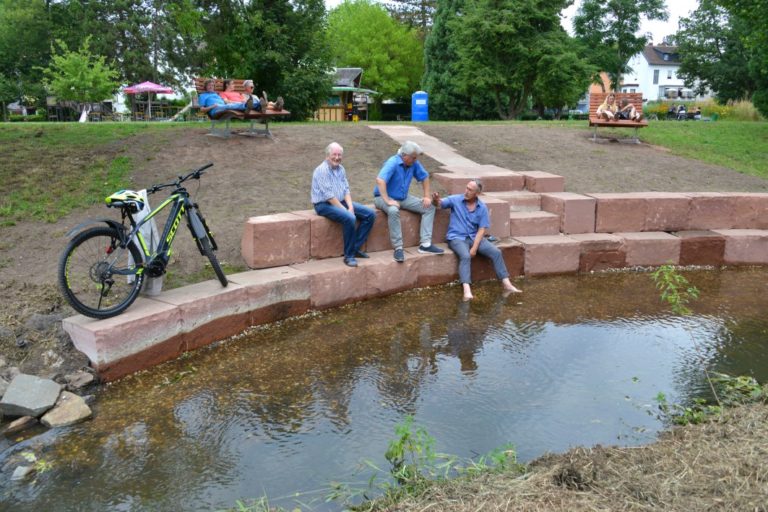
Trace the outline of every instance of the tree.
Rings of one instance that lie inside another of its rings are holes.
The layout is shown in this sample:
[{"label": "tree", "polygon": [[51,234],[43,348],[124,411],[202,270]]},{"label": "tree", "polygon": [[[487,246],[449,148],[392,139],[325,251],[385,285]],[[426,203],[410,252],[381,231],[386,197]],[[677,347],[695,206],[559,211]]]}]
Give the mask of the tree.
[{"label": "tree", "polygon": [[584,0],[572,22],[576,36],[591,50],[591,59],[594,64],[609,74],[613,89],[618,90],[622,75],[632,70],[628,67],[629,60],[643,49],[650,39],[645,35],[637,35],[643,17],[649,20],[666,20],[668,16],[664,0]]},{"label": "tree", "polygon": [[112,96],[116,91],[119,85],[117,81],[118,72],[111,68],[106,62],[104,57],[93,55],[90,51],[90,37],[87,37],[78,51],[70,51],[65,43],[57,40],[59,51],[53,51],[50,67],[44,69],[45,83],[48,89],[61,100],[83,103],[84,112],[87,102],[100,102]]},{"label": "tree", "polygon": [[422,79],[423,89],[429,93],[429,102],[430,118],[437,120],[459,120],[499,118],[492,96],[485,91],[474,90],[471,96],[462,92],[461,87],[456,79],[458,55],[455,46],[454,32],[451,27],[450,22],[463,8],[465,0],[437,0],[433,26],[425,42],[425,71]]},{"label": "tree", "polygon": [[455,35],[457,58],[457,80],[463,93],[474,95],[474,91],[486,91],[492,95],[500,119],[513,119],[526,107],[534,91],[542,59],[550,55],[552,32],[562,32],[559,22],[559,13],[568,4],[569,0],[478,0],[466,4],[463,10],[449,24]]},{"label": "tree", "polygon": [[[416,32],[394,21],[383,7],[368,0],[345,1],[330,12],[328,19],[328,33],[334,64],[338,67],[362,67],[365,86],[377,90],[386,98],[399,99],[407,98],[418,88],[423,70],[423,46]],[[381,100],[383,96],[378,96],[377,101]]]},{"label": "tree", "polygon": [[715,92],[718,101],[722,102],[751,97],[757,87],[757,83],[748,71],[750,54],[742,41],[746,33],[746,28],[740,18],[729,15],[728,11],[711,0],[702,0],[699,7],[689,17],[680,20],[680,29],[673,38],[674,43],[678,46],[681,62],[677,75],[685,80],[687,86],[696,88],[697,94],[703,94],[709,89]]},{"label": "tree", "polygon": [[423,38],[427,35],[433,23],[433,17],[435,13],[438,0],[390,0],[384,5],[394,19],[408,27],[417,29]]}]

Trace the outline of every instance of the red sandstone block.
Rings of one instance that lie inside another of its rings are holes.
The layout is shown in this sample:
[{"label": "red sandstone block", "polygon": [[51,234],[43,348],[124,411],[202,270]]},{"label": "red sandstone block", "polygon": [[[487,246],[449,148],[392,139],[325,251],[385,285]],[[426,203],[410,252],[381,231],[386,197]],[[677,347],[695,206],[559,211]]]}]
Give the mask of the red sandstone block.
[{"label": "red sandstone block", "polygon": [[703,192],[699,193],[686,193],[691,198],[688,216],[687,230],[696,230],[729,229],[739,225],[736,221],[736,211],[738,199],[737,197],[715,192]]},{"label": "red sandstone block", "polygon": [[688,225],[688,218],[691,199],[687,194],[674,193],[652,192],[646,192],[641,194],[646,197],[646,209],[645,213],[646,219],[643,231],[677,231],[686,229]]},{"label": "red sandstone block", "polygon": [[566,192],[561,192],[557,193],[547,193],[541,195],[541,206],[542,210],[558,215],[560,220],[559,231],[565,234],[578,233],[593,233],[595,230],[595,225],[596,199],[585,195]]},{"label": "red sandstone block", "polygon": [[541,211],[531,211],[529,212],[511,212],[509,218],[510,232],[510,236],[526,236],[555,235],[560,232],[560,217],[552,213]]},{"label": "red sandstone block", "polygon": [[71,337],[76,348],[85,354],[102,379],[113,380],[128,374],[174,358],[183,352],[184,346],[181,315],[179,307],[152,299],[139,297],[122,315],[102,320],[98,320],[79,315],[62,320],[63,328]]},{"label": "red sandstone block", "polygon": [[525,178],[525,187],[528,191],[541,193],[554,192],[564,192],[565,178],[562,176],[540,171],[526,171],[521,173]]},{"label": "red sandstone block", "polygon": [[[448,247],[446,243],[438,243],[437,245],[446,251],[443,255],[424,254],[418,253],[418,249],[414,247],[405,250],[406,262],[412,264],[409,271],[416,275],[416,287],[422,287],[439,285],[448,283],[453,281],[457,278],[458,272],[458,260],[455,255]],[[392,253],[388,253],[391,259]]]},{"label": "red sandstone block", "polygon": [[486,205],[489,211],[490,225],[489,234],[501,238],[505,238],[509,237],[510,231],[509,206],[507,202],[491,197],[483,197],[482,200]]},{"label": "red sandstone block", "polygon": [[506,201],[509,204],[512,211],[533,211],[541,209],[541,194],[527,191],[513,191],[509,192],[490,192],[483,195]]},{"label": "red sandstone block", "polygon": [[[476,165],[470,166],[450,165],[440,167],[449,172],[448,176],[456,176],[456,183],[451,183],[452,189],[456,191],[448,193],[463,193],[468,181],[474,178],[482,179],[483,185],[484,192],[495,191],[499,191],[522,190],[525,185],[525,178],[519,173],[493,165]],[[437,180],[446,180],[446,173],[437,173],[442,175]]]},{"label": "red sandstone block", "polygon": [[734,220],[733,227],[739,229],[768,229],[768,193],[726,193],[724,195],[736,198],[734,209]]},{"label": "red sandstone block", "polygon": [[341,224],[316,214],[315,210],[306,210],[302,211],[296,211],[292,213],[309,221],[310,225],[310,257],[318,259],[343,256],[343,236]]},{"label": "red sandstone block", "polygon": [[343,258],[328,258],[330,259],[317,260],[294,265],[293,269],[308,273],[310,284],[310,304],[313,309],[323,309],[341,305],[361,300],[367,297],[366,271],[362,267],[353,268],[347,267],[343,262]]},{"label": "red sandstone block", "polygon": [[[516,240],[508,239],[495,244],[502,253],[507,270],[511,278],[518,276],[523,275],[524,271],[525,253],[522,243]],[[485,257],[479,255],[472,259],[471,272],[473,282],[493,279],[497,279],[491,260]],[[458,278],[458,258],[456,261],[456,275]]]},{"label": "red sandstone block", "polygon": [[641,195],[629,193],[595,193],[587,195],[596,199],[595,232],[601,233],[626,232],[635,232],[642,231],[645,225],[646,209],[645,198]]},{"label": "red sandstone block", "polygon": [[415,259],[406,254],[406,260],[401,263],[394,261],[392,251],[382,251],[375,253],[370,253],[370,259],[358,259],[359,268],[366,286],[365,298],[384,296],[416,287],[418,279],[418,274],[415,269],[419,265]]},{"label": "red sandstone block", "polygon": [[249,218],[245,225],[242,240],[241,249],[243,258],[248,268],[266,268],[301,262],[308,260],[310,256],[310,223],[307,218],[291,213],[283,213]]},{"label": "red sandstone block", "polygon": [[184,335],[185,351],[192,350],[243,332],[249,325],[250,315],[247,291],[244,287],[231,282],[227,287],[222,287],[218,281],[210,280],[163,292],[154,299],[175,306],[179,309],[181,316],[181,331]]},{"label": "red sandstone block", "polygon": [[524,270],[526,275],[535,275],[559,273],[569,273],[578,271],[580,255],[580,243],[572,238],[562,235],[515,237],[516,240],[522,243],[525,251],[525,259]]},{"label": "red sandstone block", "polygon": [[681,242],[679,238],[664,232],[634,232],[630,233],[614,233],[623,239],[626,250],[626,262],[628,266],[657,266],[665,264],[671,264],[675,265],[679,263],[680,250]]},{"label": "red sandstone block", "polygon": [[228,276],[230,282],[240,285],[247,290],[247,303],[250,314],[249,319],[249,325],[261,325],[305,313],[310,307],[310,279],[307,273],[291,267],[285,266],[251,271]]},{"label": "red sandstone block", "polygon": [[710,265],[719,266],[724,264],[725,244],[725,237],[717,233],[710,231],[681,231],[673,234],[681,239],[680,259],[679,265]]},{"label": "red sandstone block", "polygon": [[463,193],[469,180],[466,176],[452,173],[433,173],[431,176],[449,195]]},{"label": "red sandstone block", "polygon": [[585,233],[568,235],[575,240],[579,241],[581,245],[581,249],[579,265],[579,271],[584,272],[601,271],[614,268],[622,268],[626,266],[626,254],[622,239],[614,235],[605,233]]},{"label": "red sandstone block", "polygon": [[742,264],[746,265],[757,264],[768,264],[768,230],[744,229],[724,229],[713,231],[725,237],[725,244],[724,259],[726,264]]},{"label": "red sandstone block", "polygon": [[[376,213],[376,219],[367,241],[365,250],[369,252],[374,252],[386,250],[393,250],[389,237],[388,218],[381,210],[375,209]],[[404,247],[418,245],[420,240],[419,234],[420,230],[421,215],[409,211],[401,210],[400,216]]]}]

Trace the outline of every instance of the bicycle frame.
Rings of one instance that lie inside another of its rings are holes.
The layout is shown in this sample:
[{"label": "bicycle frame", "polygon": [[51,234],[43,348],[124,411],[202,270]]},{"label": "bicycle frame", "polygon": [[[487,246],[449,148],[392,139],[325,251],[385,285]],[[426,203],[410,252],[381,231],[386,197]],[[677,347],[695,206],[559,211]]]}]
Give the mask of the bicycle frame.
[{"label": "bicycle frame", "polygon": [[[178,189],[139,222],[130,217],[131,229],[126,238],[128,243],[137,240],[140,248],[145,257],[145,265],[149,266],[157,261],[161,261],[164,266],[171,255],[171,248],[183,216],[194,206],[190,203],[189,196],[185,189]],[[139,229],[170,205],[171,210],[161,235],[159,243],[154,253]]]}]

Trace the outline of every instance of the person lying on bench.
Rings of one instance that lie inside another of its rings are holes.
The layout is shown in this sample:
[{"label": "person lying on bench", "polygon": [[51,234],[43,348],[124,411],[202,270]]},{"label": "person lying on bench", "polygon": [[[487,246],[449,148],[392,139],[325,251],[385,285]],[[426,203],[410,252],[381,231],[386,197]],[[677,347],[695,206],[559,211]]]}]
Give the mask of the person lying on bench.
[{"label": "person lying on bench", "polygon": [[610,93],[605,99],[603,103],[598,107],[596,113],[597,117],[610,121],[616,120],[615,119],[618,111],[618,107],[616,103],[616,99],[614,94]]},{"label": "person lying on bench", "polygon": [[198,100],[201,112],[206,113],[211,119],[220,113],[228,110],[246,112],[260,107],[258,100],[254,101],[252,97],[245,102],[231,103],[227,104],[224,99],[219,94],[214,91],[215,83],[213,80],[206,80],[204,84],[205,92],[200,94]]},{"label": "person lying on bench", "polygon": [[[278,96],[277,100],[273,103],[267,100],[267,93],[262,90],[263,96],[258,99],[262,106],[262,111],[269,109],[278,111],[282,110],[284,105],[284,101],[282,97]],[[246,99],[250,97],[253,98],[254,84],[252,80],[244,80],[243,85],[245,92],[243,95]]]},{"label": "person lying on bench", "polygon": [[620,104],[620,108],[616,115],[616,119],[621,119],[635,121],[640,121],[642,118],[642,114],[639,113],[633,104],[626,99],[622,99]]}]

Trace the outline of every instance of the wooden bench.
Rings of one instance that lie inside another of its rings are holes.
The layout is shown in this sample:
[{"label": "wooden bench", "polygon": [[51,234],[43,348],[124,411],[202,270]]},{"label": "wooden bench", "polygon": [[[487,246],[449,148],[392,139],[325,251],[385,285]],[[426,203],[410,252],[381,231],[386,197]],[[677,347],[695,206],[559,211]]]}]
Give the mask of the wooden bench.
[{"label": "wooden bench", "polygon": [[[248,112],[229,110],[224,110],[211,119],[211,130],[208,135],[225,138],[231,135],[230,121],[234,119],[250,121],[249,130],[242,132],[234,132],[238,135],[247,136],[264,136],[274,140],[273,136],[269,128],[269,121],[273,118],[291,115],[288,110],[267,110],[265,104],[264,111],[252,110]],[[199,94],[205,91],[205,82],[209,79],[204,77],[196,77],[194,81],[196,90]],[[246,92],[243,86],[244,79],[233,79],[234,91],[242,93]],[[223,79],[213,79],[215,84],[214,91],[219,92],[224,90]],[[264,129],[256,129],[256,123],[264,124]],[[195,97],[194,108],[200,108]],[[254,91],[254,95],[258,97],[260,95]]]},{"label": "wooden bench", "polygon": [[[639,143],[638,134],[638,128],[648,126],[647,120],[643,118],[639,121],[623,120],[610,121],[597,116],[597,108],[604,102],[606,97],[609,93],[595,93],[590,94],[589,117],[589,126],[594,128],[592,140],[597,142],[597,131],[598,127],[626,128],[634,128],[634,135],[633,142]],[[642,113],[642,106],[643,102],[641,93],[615,93],[617,105],[620,105],[622,99],[626,99],[635,106],[637,112]]]}]

